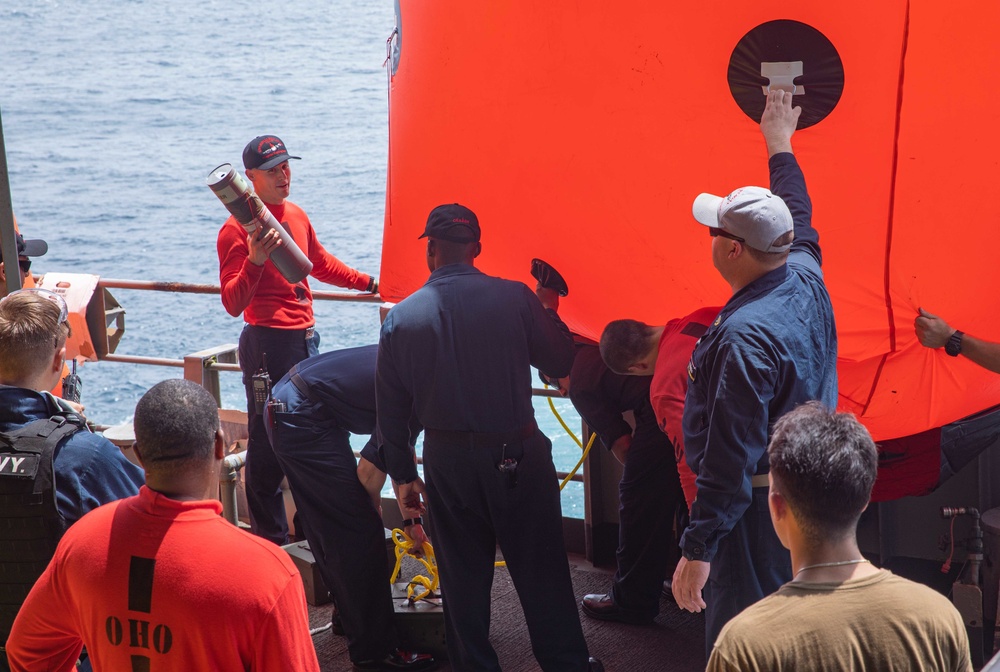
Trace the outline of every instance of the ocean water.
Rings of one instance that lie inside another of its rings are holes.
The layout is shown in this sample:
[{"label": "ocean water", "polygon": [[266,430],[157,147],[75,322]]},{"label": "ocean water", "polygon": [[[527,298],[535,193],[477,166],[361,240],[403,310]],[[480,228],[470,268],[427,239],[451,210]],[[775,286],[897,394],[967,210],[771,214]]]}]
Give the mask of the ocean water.
[{"label": "ocean water", "polygon": [[[387,156],[387,90],[384,45],[395,23],[392,0],[365,2],[289,0],[281,4],[142,0],[7,0],[0,5],[0,71],[3,81],[0,105],[14,210],[23,233],[49,242],[49,254],[35,261],[33,270],[97,274],[105,278],[218,284],[217,231],[228,214],[204,183],[210,169],[226,161],[241,167],[241,150],[250,138],[269,132],[281,136],[294,156],[291,199],[306,210],[324,246],[348,264],[367,272],[379,274]],[[237,342],[243,322],[225,313],[218,296],[112,290],[126,310],[126,330],[116,354],[174,358],[215,346]],[[181,376],[181,369],[103,362],[87,364],[80,371],[88,417],[99,424],[114,425],[130,419],[141,394],[161,379]],[[376,305],[315,302],[322,351],[376,342],[379,334]],[[553,442],[557,469],[569,470],[581,452],[555,419],[544,399],[536,399],[536,417]],[[222,374],[223,406],[245,408],[239,374]],[[582,517],[582,486],[571,482],[563,493],[564,515]],[[581,422],[567,401],[557,399],[556,406],[574,431]],[[336,289],[313,280],[313,289]]]}]

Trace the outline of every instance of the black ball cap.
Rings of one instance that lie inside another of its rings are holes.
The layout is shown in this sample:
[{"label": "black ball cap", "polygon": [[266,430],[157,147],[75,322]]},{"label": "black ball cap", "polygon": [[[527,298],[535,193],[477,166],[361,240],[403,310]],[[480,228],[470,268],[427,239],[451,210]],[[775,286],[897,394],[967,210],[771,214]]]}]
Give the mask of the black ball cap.
[{"label": "black ball cap", "polygon": [[471,243],[480,241],[481,232],[477,216],[468,208],[457,203],[441,205],[432,210],[428,217],[424,232],[419,238],[429,237],[459,243]]},{"label": "black ball cap", "polygon": [[564,297],[568,295],[568,286],[561,274],[557,271],[549,264],[543,260],[536,258],[531,261],[531,274],[539,283],[543,287],[556,291],[560,296]]},{"label": "black ball cap", "polygon": [[302,157],[291,156],[281,139],[273,135],[258,136],[248,143],[243,152],[243,161],[245,169],[251,169],[268,170],[290,159],[298,159]]},{"label": "black ball cap", "polygon": [[20,257],[37,257],[45,255],[48,249],[46,241],[39,239],[25,239],[22,234],[18,233],[15,235],[17,254]]}]

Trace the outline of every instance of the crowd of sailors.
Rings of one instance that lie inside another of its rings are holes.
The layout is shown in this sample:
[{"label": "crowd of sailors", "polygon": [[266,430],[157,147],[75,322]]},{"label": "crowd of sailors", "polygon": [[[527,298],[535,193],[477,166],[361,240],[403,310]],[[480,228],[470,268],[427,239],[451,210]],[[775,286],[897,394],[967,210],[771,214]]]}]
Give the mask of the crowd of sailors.
[{"label": "crowd of sailors", "polygon": [[[439,664],[430,654],[402,649],[394,625],[380,506],[382,487],[389,476],[414,553],[431,537],[440,566],[448,656],[454,670],[500,670],[490,639],[490,594],[498,545],[521,602],[534,656],[544,671],[604,670],[586,643],[579,616],[638,625],[653,623],[665,593],[683,610],[706,613],[706,661],[711,670],[850,669],[972,670],[964,622],[946,597],[873,566],[856,544],[856,523],[869,502],[877,468],[876,446],[853,415],[837,412],[837,334],[806,184],[791,144],[800,112],[787,91],[771,91],[760,125],[768,156],[771,188],[745,187],[724,196],[700,194],[693,215],[711,236],[711,262],[733,291],[730,300],[654,326],[626,319],[608,323],[598,344],[577,342],[557,313],[565,285],[555,273],[540,272],[537,287],[486,275],[475,267],[483,248],[477,213],[456,202],[433,208],[423,229],[429,280],[386,314],[377,344],[319,354],[309,282],[289,283],[267,258],[282,242],[275,230],[249,233],[232,217],[218,235],[222,303],[246,322],[238,344],[248,411],[246,483],[252,535],[221,520],[217,479],[225,449],[214,398],[192,382],[168,379],[148,390],[135,409],[135,448],[141,471],[81,421],[80,408],[51,395],[65,371],[67,306],[59,294],[29,287],[0,298],[0,434],[17,438],[0,445],[0,494],[38,535],[18,537],[12,507],[1,512],[0,546],[33,551],[0,555],[5,577],[21,576],[5,586],[0,634],[12,670],[124,670],[318,670],[300,576],[281,546],[290,540],[280,483],[287,477],[304,533],[336,605],[335,630],[346,637],[353,670],[428,670]],[[531,399],[531,366],[567,396],[622,465],[618,568],[606,593],[575,596],[563,541],[560,500],[549,441],[536,426]],[[289,200],[292,157],[279,137],[265,134],[247,144],[242,161],[256,193],[313,264],[313,278],[359,291],[377,292],[377,278],[351,268],[324,249],[304,211]],[[1000,346],[959,332],[923,310],[914,323],[921,342],[1000,371]],[[17,236],[22,281],[45,244]],[[348,439],[351,433],[372,436],[357,462]],[[417,470],[414,444],[423,432],[423,476]],[[679,538],[673,533],[677,510],[687,511]]]}]

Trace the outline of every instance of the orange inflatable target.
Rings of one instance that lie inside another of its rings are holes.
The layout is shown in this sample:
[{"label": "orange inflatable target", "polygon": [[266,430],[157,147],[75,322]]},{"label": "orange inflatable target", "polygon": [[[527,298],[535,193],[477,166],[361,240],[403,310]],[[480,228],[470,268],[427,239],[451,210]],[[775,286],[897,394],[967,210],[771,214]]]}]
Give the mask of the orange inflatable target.
[{"label": "orange inflatable target", "polygon": [[781,2],[653,3],[630,0],[614,3],[465,2],[401,2],[398,56],[390,90],[390,153],[381,289],[386,299],[402,300],[428,277],[420,234],[428,212],[437,205],[457,201],[477,211],[482,227],[483,252],[477,264],[488,273],[532,282],[530,260],[542,257],[560,271],[573,291],[561,304],[561,313],[574,332],[595,339],[608,321],[628,316],[656,324],[726,300],[731,292],[711,265],[709,236],[691,217],[691,203],[699,192],[723,194],[743,185],[767,185],[766,155],[757,124],[767,86],[792,87],[804,112],[793,142],[809,186],[838,326],[840,407],[857,413],[878,440],[915,434],[1000,403],[1000,376],[918,345],[911,325],[920,305],[973,335],[1000,338],[1000,323],[991,293],[1000,283],[992,236],[997,215],[1000,141],[993,119],[998,96],[1000,4],[982,1],[947,4],[928,0],[792,4]]}]

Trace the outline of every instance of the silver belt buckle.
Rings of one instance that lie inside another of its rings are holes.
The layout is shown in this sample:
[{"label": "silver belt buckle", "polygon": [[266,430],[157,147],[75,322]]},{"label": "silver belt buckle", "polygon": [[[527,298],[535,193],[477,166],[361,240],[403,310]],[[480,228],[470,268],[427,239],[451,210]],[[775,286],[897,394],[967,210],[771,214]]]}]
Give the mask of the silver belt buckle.
[{"label": "silver belt buckle", "polygon": [[305,330],[305,340],[309,340],[313,338],[315,334],[315,329],[314,327],[310,327]]}]

